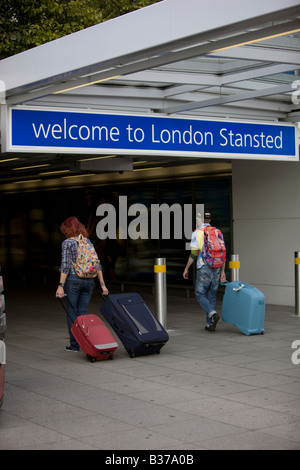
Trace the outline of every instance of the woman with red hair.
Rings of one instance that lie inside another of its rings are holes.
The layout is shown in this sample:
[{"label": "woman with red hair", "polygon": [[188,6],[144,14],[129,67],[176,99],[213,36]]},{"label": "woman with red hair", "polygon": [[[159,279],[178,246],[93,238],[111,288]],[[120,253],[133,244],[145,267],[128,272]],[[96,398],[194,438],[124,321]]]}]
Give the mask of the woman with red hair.
[{"label": "woman with red hair", "polygon": [[[60,272],[60,280],[56,295],[60,298],[67,296],[74,309],[67,302],[67,310],[68,312],[67,321],[70,339],[70,346],[65,347],[67,351],[79,351],[79,346],[71,332],[72,325],[76,319],[75,310],[78,316],[88,314],[88,309],[94,288],[94,277],[79,277],[76,273],[74,265],[76,264],[79,242],[76,238],[80,236],[84,237],[87,243],[93,246],[88,238],[88,234],[84,225],[75,217],[70,217],[61,224],[60,229],[66,238],[62,243],[62,252]],[[108,295],[108,291],[105,285],[100,260],[95,277],[99,280],[103,295]]]}]

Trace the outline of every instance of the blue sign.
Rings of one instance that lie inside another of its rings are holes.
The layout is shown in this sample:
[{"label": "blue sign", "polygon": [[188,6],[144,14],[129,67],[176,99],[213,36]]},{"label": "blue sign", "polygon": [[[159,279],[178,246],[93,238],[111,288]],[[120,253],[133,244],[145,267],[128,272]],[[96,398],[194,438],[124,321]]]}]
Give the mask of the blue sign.
[{"label": "blue sign", "polygon": [[172,117],[123,115],[113,114],[101,114],[94,112],[81,112],[75,111],[14,108],[11,111],[11,133],[8,151],[38,151],[68,153],[72,152],[83,153],[104,153],[113,152],[121,154],[153,154],[185,156],[199,156],[237,158],[287,159],[292,160],[299,159],[297,136],[297,130],[295,124],[275,124],[176,118]]}]

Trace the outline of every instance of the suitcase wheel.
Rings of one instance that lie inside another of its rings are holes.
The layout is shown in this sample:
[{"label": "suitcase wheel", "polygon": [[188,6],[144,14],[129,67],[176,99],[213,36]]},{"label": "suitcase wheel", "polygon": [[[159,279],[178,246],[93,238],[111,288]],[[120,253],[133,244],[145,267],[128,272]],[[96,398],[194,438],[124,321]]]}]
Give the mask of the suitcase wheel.
[{"label": "suitcase wheel", "polygon": [[96,358],[92,356],[88,355],[87,356],[88,360],[92,363],[95,363],[96,362]]},{"label": "suitcase wheel", "polygon": [[135,353],[131,352],[133,351],[127,350],[127,352],[130,357],[131,358],[135,358],[136,357]]}]

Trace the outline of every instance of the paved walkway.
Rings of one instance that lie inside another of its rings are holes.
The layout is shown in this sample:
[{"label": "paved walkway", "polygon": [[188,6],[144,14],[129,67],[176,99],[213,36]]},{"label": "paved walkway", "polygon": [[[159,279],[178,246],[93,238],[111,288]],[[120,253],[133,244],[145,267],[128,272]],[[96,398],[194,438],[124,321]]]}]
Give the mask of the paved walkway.
[{"label": "paved walkway", "polygon": [[[82,353],[66,353],[63,348],[67,345],[66,324],[64,314],[54,295],[55,288],[45,287],[39,291],[22,289],[6,290],[7,320],[8,327],[6,336],[7,352],[5,399],[0,414],[0,449],[124,450],[163,450],[256,449],[300,449],[300,365],[292,364],[292,343],[300,338],[300,319],[293,316],[293,308],[267,306],[264,336],[245,337],[233,326],[220,322],[215,333],[204,332],[204,318],[195,299],[174,296],[168,298],[168,325],[170,340],[159,355],[130,359],[121,344],[113,361],[89,363]],[[92,300],[91,313],[97,313],[102,300],[96,294]],[[145,295],[148,305],[153,309],[153,296]]]}]

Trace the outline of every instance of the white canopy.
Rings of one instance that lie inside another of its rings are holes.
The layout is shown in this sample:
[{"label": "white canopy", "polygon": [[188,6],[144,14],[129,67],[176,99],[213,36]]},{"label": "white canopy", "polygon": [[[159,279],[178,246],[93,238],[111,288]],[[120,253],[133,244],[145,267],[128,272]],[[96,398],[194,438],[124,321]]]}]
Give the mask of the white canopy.
[{"label": "white canopy", "polygon": [[255,117],[261,119],[281,119],[299,121],[299,109],[292,102],[291,95],[300,67],[300,0],[259,0],[211,0],[207,2],[200,0],[166,0],[157,4],[86,29],[0,61],[0,77],[5,83],[7,91],[7,104],[12,105],[23,103],[39,105],[71,106],[114,110],[167,113],[188,113],[226,117]]},{"label": "white canopy", "polygon": [[294,0],[198,0],[164,0],[156,4],[86,29],[0,61],[0,79],[6,84],[6,103],[9,107],[17,105],[85,109],[122,113],[172,115],[247,120],[298,122],[300,113],[300,91],[300,26],[300,0]]}]

